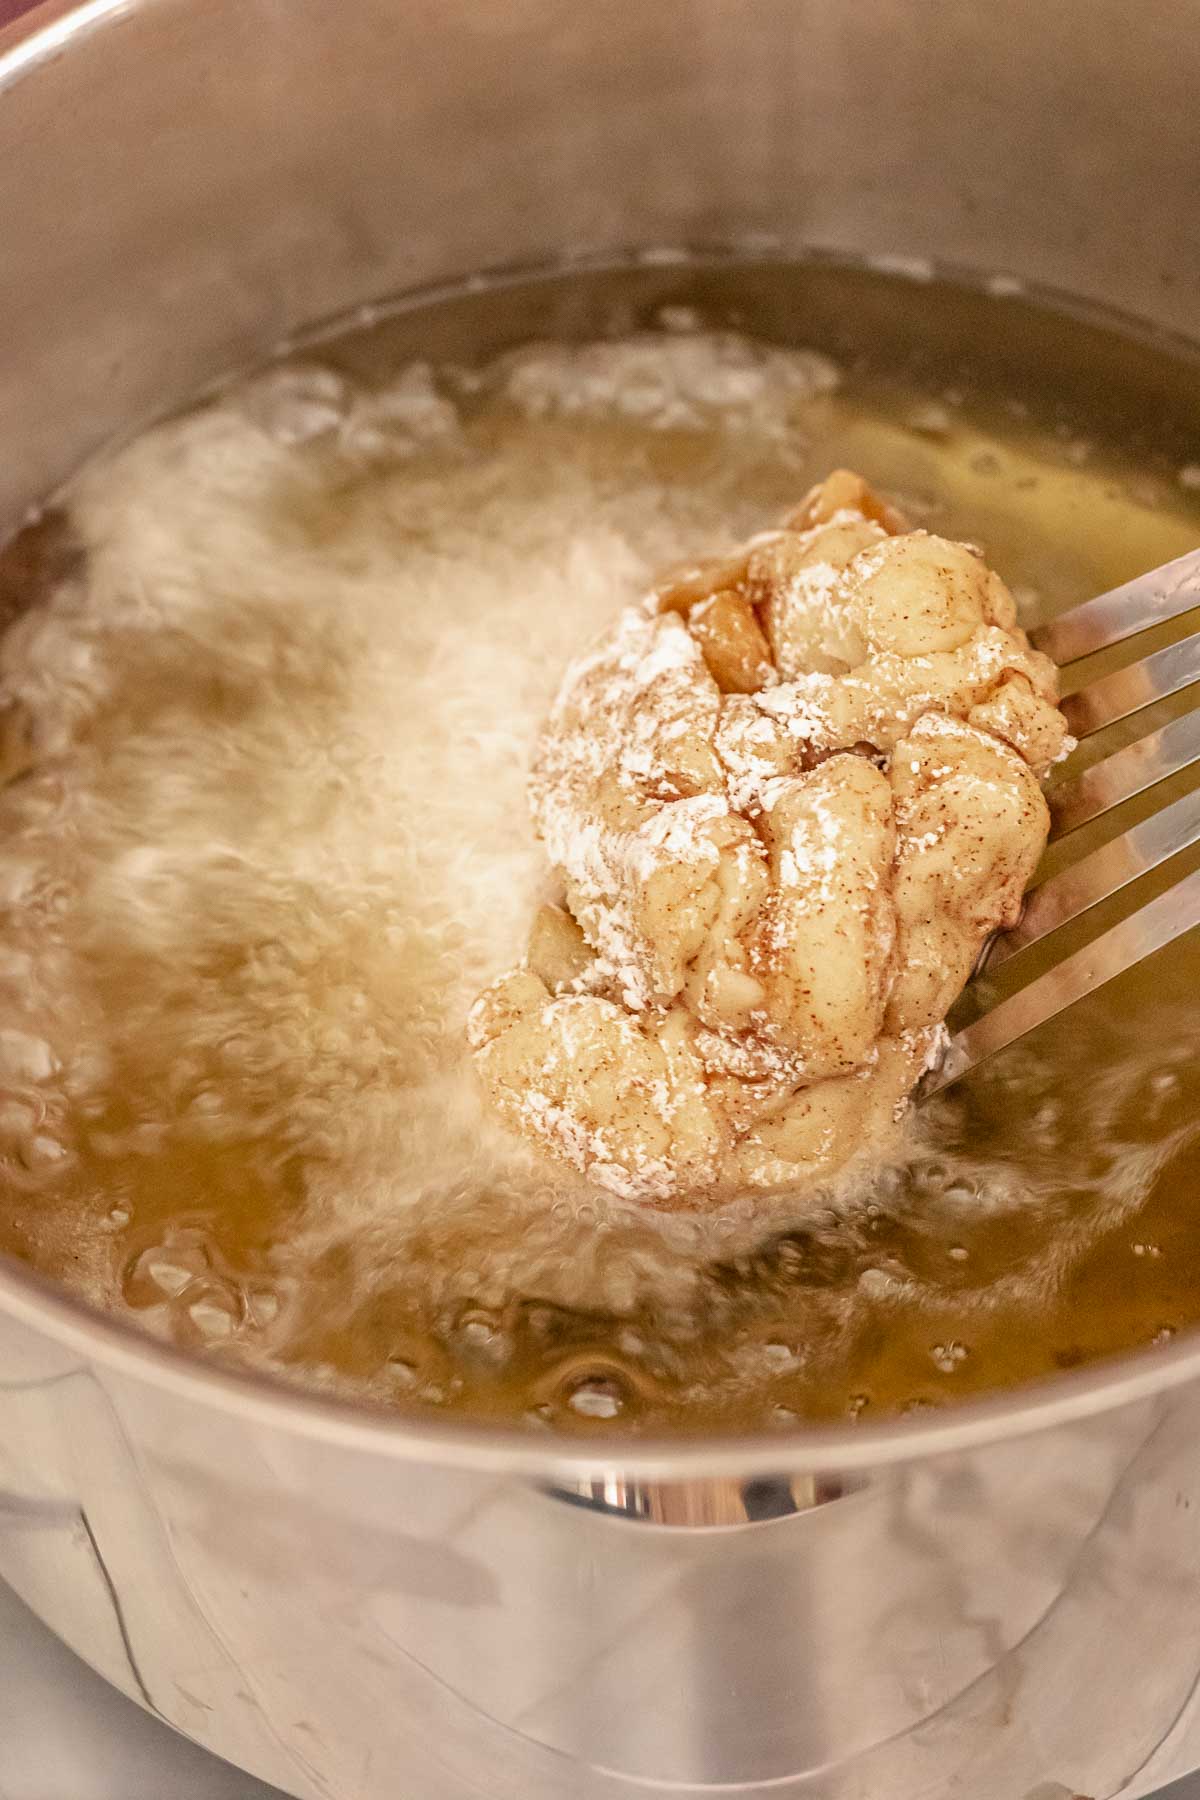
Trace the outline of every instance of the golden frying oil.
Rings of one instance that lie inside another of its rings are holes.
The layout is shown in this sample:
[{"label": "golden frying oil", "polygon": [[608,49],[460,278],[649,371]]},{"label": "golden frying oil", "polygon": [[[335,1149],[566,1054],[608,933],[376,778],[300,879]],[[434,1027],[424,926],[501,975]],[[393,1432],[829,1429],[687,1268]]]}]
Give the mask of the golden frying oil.
[{"label": "golden frying oil", "polygon": [[[899,1160],[838,1189],[698,1223],[623,1216],[577,1183],[529,1172],[520,1208],[476,1158],[438,1168],[436,1193],[423,1187],[420,1154],[438,1123],[413,1119],[384,1160],[379,1217],[358,1200],[339,1228],[338,1157],[293,1127],[307,1096],[305,1069],[279,1065],[279,1106],[255,1103],[238,1129],[216,1130],[234,1067],[271,1093],[271,1044],[248,1039],[202,1068],[183,1057],[189,1014],[206,1018],[290,943],[286,908],[274,943],[217,934],[166,1005],[161,1031],[119,1028],[146,973],[136,942],[92,935],[80,962],[77,1031],[107,1043],[105,1073],[40,1089],[36,1073],[8,1090],[0,1243],[13,1253],[193,1348],[397,1405],[560,1430],[760,1428],[942,1405],[1173,1336],[1200,1321],[1200,941],[1194,933],[928,1106]],[[643,558],[659,539],[634,518],[646,483],[665,495],[674,525],[716,540],[768,522],[833,465],[855,467],[933,529],[979,543],[1017,592],[1027,624],[1191,548],[1200,537],[1200,364],[1016,295],[829,267],[725,267],[580,274],[414,304],[306,350],[306,401],[344,430],[348,388],[369,396],[424,357],[416,442],[393,422],[352,458],[324,448],[323,428],[296,432],[295,474],[273,488],[274,529],[312,575],[347,568],[375,531],[380,554],[432,530],[417,491],[458,480],[489,505],[488,470],[508,470],[534,520],[537,484],[572,469]],[[663,345],[715,327],[823,353],[839,365],[839,386],[800,391],[759,431],[730,430],[728,400],[673,421],[625,403],[519,407],[493,360],[530,336],[566,343],[658,330]],[[348,921],[297,990],[310,1006],[354,1004],[382,1043],[376,1079],[430,1098],[462,1061],[460,1014],[420,1010],[440,976],[419,945],[395,966],[412,990],[387,1009],[369,979],[379,929],[403,930],[403,893]],[[236,731],[252,700],[222,668],[219,641],[210,663],[131,663],[127,687],[76,748],[102,761],[173,707],[195,732]],[[20,622],[86,570],[74,492],[8,550],[0,567],[0,617]],[[52,835],[56,773],[6,738],[10,786],[0,794],[0,830],[42,805]],[[329,638],[327,684],[319,654],[294,677],[294,709],[331,707],[340,645]],[[274,804],[269,768],[245,809],[247,845]],[[63,850],[63,907],[85,905]],[[441,705],[434,641],[425,704]],[[514,1231],[537,1239],[527,1256],[505,1254]],[[340,1051],[353,1087],[354,1043]]]}]

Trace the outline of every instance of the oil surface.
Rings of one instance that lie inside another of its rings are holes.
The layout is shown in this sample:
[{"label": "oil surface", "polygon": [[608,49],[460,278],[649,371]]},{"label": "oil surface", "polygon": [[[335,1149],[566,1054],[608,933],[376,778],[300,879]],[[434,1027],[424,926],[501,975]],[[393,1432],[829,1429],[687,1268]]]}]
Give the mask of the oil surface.
[{"label": "oil surface", "polygon": [[53,512],[8,548],[0,570],[9,783],[0,791],[3,1029],[0,1033],[0,1244],[185,1345],[395,1404],[564,1430],[752,1428],[937,1405],[1168,1337],[1200,1320],[1199,940],[1189,937],[923,1109],[895,1156],[838,1186],[697,1221],[629,1213],[575,1179],[534,1165],[483,1120],[463,1061],[462,1014],[475,988],[510,961],[543,873],[521,800],[524,766],[562,664],[662,562],[724,545],[770,521],[833,465],[855,467],[931,528],[979,543],[1019,596],[1026,624],[1192,547],[1200,536],[1197,367],[1006,297],[849,272],[758,269],[574,277],[412,307],[311,349],[86,471]]}]

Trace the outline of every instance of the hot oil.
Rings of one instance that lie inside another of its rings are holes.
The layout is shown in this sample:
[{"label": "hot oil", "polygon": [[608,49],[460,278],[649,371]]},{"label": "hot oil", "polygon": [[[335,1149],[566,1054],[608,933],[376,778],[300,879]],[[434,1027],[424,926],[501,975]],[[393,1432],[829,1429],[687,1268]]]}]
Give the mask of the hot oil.
[{"label": "hot oil", "polygon": [[[588,275],[446,297],[327,341],[90,470],[3,563],[10,782],[0,795],[6,1035],[0,1038],[5,1247],[182,1344],[407,1408],[523,1421],[532,1429],[771,1427],[945,1403],[1169,1336],[1200,1318],[1197,945],[1187,939],[925,1109],[881,1166],[865,1163],[830,1190],[658,1221],[535,1162],[484,1119],[463,1055],[467,1002],[516,952],[545,874],[523,805],[524,766],[563,664],[659,566],[766,525],[833,465],[847,464],[896,494],[916,522],[981,543],[1033,620],[1192,547],[1200,535],[1196,366],[1019,300],[853,271],[757,268]],[[530,336],[608,349],[510,352]],[[730,325],[759,344],[704,335]]]}]

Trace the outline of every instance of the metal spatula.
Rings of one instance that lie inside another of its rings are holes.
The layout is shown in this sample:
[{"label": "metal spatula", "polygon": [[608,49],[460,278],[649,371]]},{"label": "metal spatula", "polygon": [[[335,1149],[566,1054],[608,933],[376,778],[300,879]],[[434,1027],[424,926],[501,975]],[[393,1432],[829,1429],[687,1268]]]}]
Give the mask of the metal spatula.
[{"label": "metal spatula", "polygon": [[[924,1092],[935,1092],[1200,923],[1200,872],[1198,868],[1076,952],[1062,957],[1013,994],[989,1006],[973,983],[976,1016],[953,1037],[942,1066],[928,1077]],[[991,940],[976,974],[1037,943],[1200,841],[1200,792],[1199,788],[1165,806],[1108,843],[1064,867],[1030,891],[1017,926]],[[1080,605],[1031,633],[1034,644],[1064,667],[1200,609],[1200,552],[1199,548],[1135,580]],[[1200,762],[1200,711],[1199,707],[1051,787],[1049,794],[1053,843]],[[1200,630],[1075,691],[1062,704],[1072,731],[1081,741],[1200,681]]]}]

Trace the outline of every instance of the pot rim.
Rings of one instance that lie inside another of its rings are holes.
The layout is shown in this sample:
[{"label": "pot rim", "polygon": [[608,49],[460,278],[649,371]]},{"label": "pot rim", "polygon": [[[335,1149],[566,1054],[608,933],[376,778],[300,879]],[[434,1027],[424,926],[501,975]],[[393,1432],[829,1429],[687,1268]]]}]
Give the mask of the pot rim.
[{"label": "pot rim", "polygon": [[[606,1433],[580,1440],[534,1436],[516,1428],[417,1418],[377,1404],[314,1392],[259,1371],[218,1366],[152,1337],[134,1324],[108,1313],[0,1252],[0,1311],[90,1361],[184,1399],[335,1446],[391,1458],[538,1476],[578,1478],[613,1474],[656,1481],[847,1471],[908,1462],[1059,1426],[1164,1394],[1200,1376],[1200,1332],[1172,1345],[1148,1347],[935,1412],[867,1423],[803,1426],[793,1432],[643,1438]],[[0,94],[64,51],[69,42],[151,0],[46,0],[0,31]],[[1196,345],[1175,333],[1093,301],[1023,283],[1022,288],[1068,313],[1195,354]],[[439,283],[393,303],[402,306],[448,285]],[[758,257],[789,253],[782,245],[758,247]],[[320,334],[320,324],[303,332],[298,342],[311,342]],[[891,256],[876,260],[903,274],[903,263]],[[593,259],[612,265],[615,251]],[[517,271],[494,271],[500,282]]]},{"label": "pot rim", "polygon": [[38,64],[59,54],[68,41],[103,23],[107,18],[146,4],[148,0],[40,0],[6,25],[0,25],[0,93]]}]

